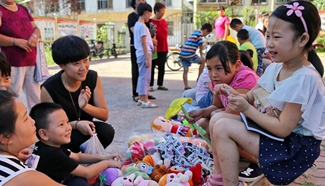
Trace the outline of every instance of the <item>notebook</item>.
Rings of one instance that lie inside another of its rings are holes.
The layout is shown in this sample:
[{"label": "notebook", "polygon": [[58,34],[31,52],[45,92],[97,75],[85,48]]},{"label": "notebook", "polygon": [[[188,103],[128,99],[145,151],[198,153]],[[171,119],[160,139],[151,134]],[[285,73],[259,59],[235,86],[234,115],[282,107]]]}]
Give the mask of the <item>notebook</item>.
[{"label": "notebook", "polygon": [[263,135],[268,137],[274,140],[280,141],[284,141],[284,138],[281,138],[273,135],[273,134],[266,130],[261,127],[252,120],[244,115],[241,111],[240,114],[241,118],[245,125],[247,130],[250,131],[256,132]]}]

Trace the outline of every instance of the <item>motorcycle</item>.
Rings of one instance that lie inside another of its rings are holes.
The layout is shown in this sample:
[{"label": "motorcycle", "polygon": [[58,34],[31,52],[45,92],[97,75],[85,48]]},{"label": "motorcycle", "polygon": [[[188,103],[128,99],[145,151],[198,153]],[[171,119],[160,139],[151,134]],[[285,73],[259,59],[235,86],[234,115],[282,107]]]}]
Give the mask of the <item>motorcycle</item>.
[{"label": "motorcycle", "polygon": [[91,61],[92,57],[96,57],[99,56],[101,60],[104,55],[104,50],[105,52],[104,46],[104,42],[102,41],[97,41],[97,44],[96,41],[92,39],[91,41],[90,39],[90,43],[89,46],[90,50],[89,61]]}]

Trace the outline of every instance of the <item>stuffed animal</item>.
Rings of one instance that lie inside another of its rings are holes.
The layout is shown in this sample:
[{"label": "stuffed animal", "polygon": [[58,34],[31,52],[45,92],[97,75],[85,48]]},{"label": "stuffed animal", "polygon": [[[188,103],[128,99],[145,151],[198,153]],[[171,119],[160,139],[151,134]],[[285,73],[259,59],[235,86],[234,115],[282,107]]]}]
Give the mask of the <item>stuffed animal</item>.
[{"label": "stuffed animal", "polygon": [[118,178],[122,176],[123,176],[121,170],[120,170],[116,168],[108,168],[106,169],[100,173],[100,181],[106,185],[110,185]]},{"label": "stuffed animal", "polygon": [[150,177],[147,175],[149,174],[147,174],[137,167],[135,166],[130,166],[126,168],[124,174],[124,176],[129,176],[127,175],[135,174],[135,178],[139,177],[140,175],[143,179],[147,180],[150,180]]},{"label": "stuffed animal", "polygon": [[151,174],[149,175],[151,179],[156,181],[158,182],[162,176],[166,174],[167,170],[166,166],[165,165],[161,165],[157,164],[158,165],[155,165]]},{"label": "stuffed animal", "polygon": [[135,174],[131,174],[127,176],[120,177],[114,181],[111,185],[112,186],[133,186],[133,182],[135,178]]},{"label": "stuffed animal", "polygon": [[168,120],[161,116],[158,116],[151,121],[151,127],[152,131],[171,132],[169,133],[177,134],[187,137],[192,137],[193,135],[193,134],[190,127],[183,125],[178,124],[174,124],[169,120]]},{"label": "stuffed animal", "polygon": [[170,184],[171,185],[189,186],[193,186],[193,184],[192,179],[191,181],[193,175],[191,171],[186,171],[184,174],[180,173],[177,174],[173,173],[169,173],[164,175],[159,181],[159,186],[164,186],[169,185],[169,183],[174,182],[179,184]]},{"label": "stuffed animal", "polygon": [[145,155],[145,153],[144,148],[142,143],[138,142],[134,142],[127,150],[127,157],[133,162],[135,162],[137,160],[142,160]]},{"label": "stuffed animal", "polygon": [[142,161],[149,163],[152,166],[154,166],[158,164],[158,165],[162,165],[164,164],[168,170],[169,166],[170,168],[171,162],[168,158],[166,158],[163,160],[162,160],[159,152],[156,152],[151,155],[146,155],[143,159]]},{"label": "stuffed animal", "polygon": [[140,176],[138,177],[134,180],[134,186],[159,186],[157,182],[152,180],[145,180],[141,177]]}]

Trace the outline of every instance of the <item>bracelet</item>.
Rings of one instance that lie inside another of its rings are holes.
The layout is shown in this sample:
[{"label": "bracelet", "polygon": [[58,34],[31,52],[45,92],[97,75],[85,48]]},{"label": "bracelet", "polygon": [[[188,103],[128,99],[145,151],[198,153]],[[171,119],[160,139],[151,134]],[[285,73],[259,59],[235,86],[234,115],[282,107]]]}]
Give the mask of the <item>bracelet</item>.
[{"label": "bracelet", "polygon": [[13,38],[13,46],[16,46],[15,40],[17,39]]},{"label": "bracelet", "polygon": [[75,128],[77,131],[77,125],[80,120],[77,120],[76,124],[75,122]]}]

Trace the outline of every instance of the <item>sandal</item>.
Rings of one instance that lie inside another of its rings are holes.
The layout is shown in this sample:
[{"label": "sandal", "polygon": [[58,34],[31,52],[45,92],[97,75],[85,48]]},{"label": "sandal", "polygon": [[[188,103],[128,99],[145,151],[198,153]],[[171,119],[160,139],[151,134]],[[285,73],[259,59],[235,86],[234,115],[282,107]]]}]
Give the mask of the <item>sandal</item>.
[{"label": "sandal", "polygon": [[214,179],[222,179],[222,174],[210,174],[210,175],[207,181],[204,185],[205,186],[222,186],[225,184],[221,181],[217,181]]},{"label": "sandal", "polygon": [[156,108],[159,106],[157,105],[156,104],[149,101],[147,102],[142,102],[142,108]]},{"label": "sandal", "polygon": [[163,86],[158,86],[158,88],[156,89],[161,90],[166,90],[167,91],[169,89]]},{"label": "sandal", "polygon": [[186,90],[193,89],[191,87],[185,87],[184,90]]},{"label": "sandal", "polygon": [[142,106],[142,104],[143,102],[139,99],[137,103],[137,106]]},{"label": "sandal", "polygon": [[148,91],[150,92],[154,92],[154,88],[152,87],[153,86],[149,87]]}]

